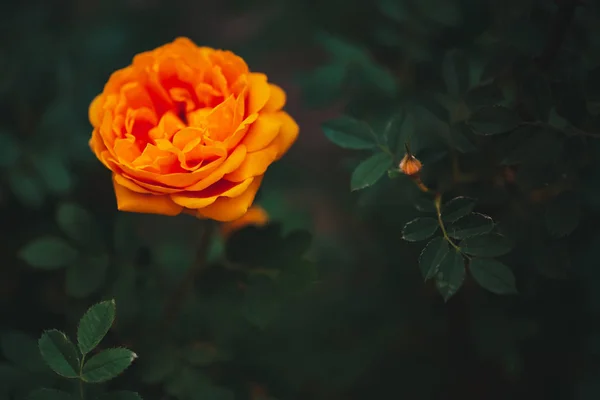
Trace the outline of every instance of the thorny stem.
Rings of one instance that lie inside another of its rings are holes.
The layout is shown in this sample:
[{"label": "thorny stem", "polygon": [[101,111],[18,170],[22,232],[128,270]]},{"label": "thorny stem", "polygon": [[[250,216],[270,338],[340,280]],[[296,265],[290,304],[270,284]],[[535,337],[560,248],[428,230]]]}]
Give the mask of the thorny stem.
[{"label": "thorny stem", "polygon": [[205,269],[212,236],[216,226],[212,221],[207,221],[201,234],[197,250],[194,264],[189,268],[167,304],[165,308],[163,321],[165,330],[174,322],[182,307],[189,293],[193,288],[196,277]]},{"label": "thorny stem", "polygon": [[441,212],[441,201],[442,197],[440,193],[436,193],[434,203],[435,205],[438,222],[444,238],[456,251],[461,252],[460,247],[455,244],[453,240],[449,237],[442,219]]}]

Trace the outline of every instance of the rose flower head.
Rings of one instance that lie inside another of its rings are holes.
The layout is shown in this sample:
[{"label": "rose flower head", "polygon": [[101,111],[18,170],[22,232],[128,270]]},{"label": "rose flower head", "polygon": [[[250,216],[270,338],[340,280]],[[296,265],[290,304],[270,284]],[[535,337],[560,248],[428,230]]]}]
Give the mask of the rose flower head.
[{"label": "rose flower head", "polygon": [[282,109],[286,101],[285,91],[268,81],[264,74],[250,72],[244,60],[230,52],[197,46],[187,38],[180,38],[154,50],[135,55],[131,65],[112,74],[101,93],[90,104],[89,115],[93,130],[90,146],[97,157],[112,173],[118,209],[122,211],[174,215],[184,212],[219,221],[233,221],[242,217],[251,206],[267,167],[287,152],[298,136],[299,128],[295,121]]}]

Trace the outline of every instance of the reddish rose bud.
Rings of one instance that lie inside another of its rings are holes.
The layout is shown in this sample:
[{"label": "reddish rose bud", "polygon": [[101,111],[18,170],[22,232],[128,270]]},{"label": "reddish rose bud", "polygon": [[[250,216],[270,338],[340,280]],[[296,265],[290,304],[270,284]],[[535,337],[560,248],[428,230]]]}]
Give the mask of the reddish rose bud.
[{"label": "reddish rose bud", "polygon": [[401,161],[399,165],[399,169],[405,174],[409,176],[413,176],[417,175],[420,171],[422,167],[422,163],[415,157],[409,151],[407,145],[407,151],[404,157]]}]

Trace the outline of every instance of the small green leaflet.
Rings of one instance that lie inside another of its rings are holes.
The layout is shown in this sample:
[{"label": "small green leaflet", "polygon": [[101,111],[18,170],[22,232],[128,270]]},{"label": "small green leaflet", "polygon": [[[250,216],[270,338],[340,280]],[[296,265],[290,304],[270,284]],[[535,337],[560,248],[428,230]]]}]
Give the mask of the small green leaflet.
[{"label": "small green leaflet", "polygon": [[393,164],[392,156],[386,153],[381,152],[374,155],[361,162],[351,175],[351,190],[354,191],[366,188],[376,183],[387,171]]},{"label": "small green leaflet", "polygon": [[436,232],[439,227],[439,222],[435,218],[427,217],[419,217],[409,222],[404,226],[403,231],[403,238],[404,240],[413,242],[417,241],[424,240],[430,237]]},{"label": "small green leaflet", "polygon": [[50,330],[43,333],[38,342],[39,349],[44,360],[53,371],[62,376],[68,378],[77,378],[79,375],[79,369],[80,361],[79,354],[75,346],[64,333],[57,330]]},{"label": "small green leaflet", "polygon": [[447,223],[452,223],[472,212],[476,204],[476,200],[468,197],[464,197],[460,196],[452,199],[445,203],[441,211],[442,220]]},{"label": "small green leaflet", "polygon": [[33,267],[43,269],[55,269],[63,267],[73,262],[77,256],[77,251],[62,238],[51,236],[43,236],[29,243],[19,251],[19,257]]},{"label": "small green leaflet", "polygon": [[442,63],[442,74],[448,93],[455,98],[459,98],[465,93],[468,88],[469,82],[469,74],[468,61],[463,52],[459,50],[454,49],[447,52]]},{"label": "small green leaflet", "polygon": [[460,244],[461,250],[465,253],[473,256],[486,257],[495,257],[503,255],[511,251],[513,244],[509,239],[502,235],[494,233],[489,233],[464,239]]},{"label": "small green leaflet", "polygon": [[359,150],[360,149],[370,149],[376,147],[375,139],[370,127],[365,122],[354,119],[350,117],[345,116],[343,117],[327,121],[322,124],[322,128],[327,138],[332,142],[342,148]]},{"label": "small green leaflet", "polygon": [[458,220],[447,228],[448,235],[453,238],[461,240],[467,238],[488,233],[493,229],[494,223],[491,217],[480,213],[471,213]]},{"label": "small green leaflet", "polygon": [[125,348],[111,348],[103,351],[95,355],[86,362],[83,368],[81,379],[86,382],[93,383],[103,382],[114,378],[126,370],[137,357],[135,353]]},{"label": "small green leaflet", "polygon": [[512,273],[511,269],[499,261],[492,259],[473,258],[470,263],[469,269],[474,279],[480,286],[489,291],[496,294],[516,294],[517,292],[514,274]]},{"label": "small green leaflet", "polygon": [[78,346],[82,354],[87,354],[96,347],[108,332],[114,322],[116,310],[115,300],[110,300],[99,303],[89,308],[80,320],[77,332],[77,336]]},{"label": "small green leaflet", "polygon": [[469,119],[469,123],[473,128],[476,133],[483,135],[494,135],[508,132],[517,128],[520,123],[520,119],[516,113],[516,112],[508,108],[500,106],[489,106],[487,107],[483,107],[473,113]]},{"label": "small green leaflet", "polygon": [[446,302],[447,301],[458,292],[464,281],[465,273],[464,259],[461,253],[455,250],[451,250],[443,260],[439,266],[438,271],[435,277],[435,281],[436,287]]},{"label": "small green leaflet", "polygon": [[426,281],[435,276],[438,272],[438,268],[450,251],[450,246],[444,237],[436,237],[429,242],[422,251],[419,258],[419,266],[425,281]]}]

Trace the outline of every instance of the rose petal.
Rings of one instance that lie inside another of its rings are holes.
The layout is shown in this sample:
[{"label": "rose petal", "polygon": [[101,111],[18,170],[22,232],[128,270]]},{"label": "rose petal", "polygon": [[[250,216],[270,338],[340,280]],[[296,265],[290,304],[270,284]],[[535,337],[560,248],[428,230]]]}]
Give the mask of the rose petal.
[{"label": "rose petal", "polygon": [[182,212],[182,207],[173,202],[168,195],[161,195],[143,194],[135,192],[119,184],[114,181],[114,187],[117,204],[117,208],[121,211],[156,214],[167,215],[172,216],[177,215]]},{"label": "rose petal", "polygon": [[176,193],[171,195],[172,200],[177,204],[178,204],[189,209],[198,209],[203,208],[215,202],[220,197],[235,197],[240,195],[245,192],[255,178],[250,178],[245,181],[238,183],[230,182],[222,180],[202,191],[196,192],[191,192],[189,191]]},{"label": "rose petal", "polygon": [[286,93],[278,86],[273,84],[269,84],[270,92],[270,96],[268,100],[263,109],[264,111],[273,112],[278,111],[282,109],[286,102]]},{"label": "rose petal", "polygon": [[280,159],[289,149],[296,140],[298,136],[299,132],[299,127],[295,120],[290,117],[286,112],[282,111],[276,114],[281,118],[282,123],[279,135],[274,142],[278,144],[279,150],[278,154],[276,159]]},{"label": "rose petal", "polygon": [[263,149],[269,145],[278,135],[282,123],[282,119],[274,115],[268,114],[261,114],[257,120],[251,125],[242,142],[246,146],[249,153]]},{"label": "rose petal", "polygon": [[270,94],[270,90],[266,75],[259,73],[250,73],[248,79],[249,84],[250,86],[248,94],[248,107],[247,111],[248,115],[257,112],[263,108],[267,102],[269,98]]},{"label": "rose petal", "polygon": [[252,206],[242,217],[237,219],[233,221],[222,224],[221,229],[221,233],[224,237],[228,237],[234,232],[244,228],[248,226],[262,226],[266,225],[269,219],[268,215],[262,207],[258,206]]},{"label": "rose petal", "polygon": [[240,182],[251,177],[262,175],[264,174],[270,164],[274,162],[278,154],[279,148],[279,144],[274,142],[264,149],[251,153],[247,154],[244,160],[238,168],[225,176],[225,179],[235,182]]},{"label": "rose petal", "polygon": [[230,198],[228,197],[220,197],[212,204],[204,208],[198,210],[198,216],[212,219],[214,220],[223,222],[236,220],[244,215],[252,204],[259,188],[263,177],[261,176],[255,178],[252,183],[244,193],[237,197]]},{"label": "rose petal", "polygon": [[96,96],[91,103],[88,111],[89,119],[93,127],[96,128],[99,126],[102,120],[104,100],[105,95],[104,97],[101,93],[100,95]]}]

